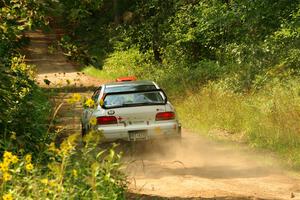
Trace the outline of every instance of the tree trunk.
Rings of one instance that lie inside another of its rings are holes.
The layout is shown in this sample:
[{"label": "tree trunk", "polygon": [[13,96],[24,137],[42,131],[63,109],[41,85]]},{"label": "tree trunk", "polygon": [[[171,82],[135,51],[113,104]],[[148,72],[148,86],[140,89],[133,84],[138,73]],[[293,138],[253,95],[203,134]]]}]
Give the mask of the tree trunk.
[{"label": "tree trunk", "polygon": [[120,16],[119,9],[118,0],[113,0],[113,6],[114,18],[114,22],[117,24],[121,23],[120,22]]},{"label": "tree trunk", "polygon": [[153,32],[152,47],[154,55],[155,60],[159,62],[160,63],[162,63],[161,54],[159,48],[160,44],[159,46],[159,40],[158,25],[156,22],[153,27]]}]

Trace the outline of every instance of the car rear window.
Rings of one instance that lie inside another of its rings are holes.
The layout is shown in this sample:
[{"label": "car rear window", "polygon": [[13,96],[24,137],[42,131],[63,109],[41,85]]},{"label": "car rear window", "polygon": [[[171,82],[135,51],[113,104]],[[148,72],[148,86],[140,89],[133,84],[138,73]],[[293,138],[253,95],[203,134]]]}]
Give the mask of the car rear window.
[{"label": "car rear window", "polygon": [[158,89],[154,86],[156,85],[109,85],[111,86],[106,86],[104,93],[119,92],[124,92],[129,91],[127,92],[136,91],[145,91]]},{"label": "car rear window", "polygon": [[151,91],[147,92],[148,91],[144,92],[133,93],[123,94],[125,93],[119,94],[109,94],[104,98],[104,102],[103,105],[105,108],[126,107],[138,106],[151,105],[160,105],[165,104],[165,98],[162,92],[160,91]]}]

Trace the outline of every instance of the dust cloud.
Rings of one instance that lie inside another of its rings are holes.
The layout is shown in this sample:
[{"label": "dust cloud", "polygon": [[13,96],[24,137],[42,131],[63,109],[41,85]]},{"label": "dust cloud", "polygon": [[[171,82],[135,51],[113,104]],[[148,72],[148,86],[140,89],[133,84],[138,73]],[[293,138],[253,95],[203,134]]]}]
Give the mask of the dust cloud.
[{"label": "dust cloud", "polygon": [[276,161],[268,155],[259,155],[245,147],[238,145],[217,143],[208,139],[195,134],[184,131],[182,141],[178,142],[162,140],[154,142],[142,142],[127,146],[122,150],[124,151],[123,160],[125,167],[124,171],[128,176],[130,183],[130,190],[135,193],[151,195],[158,195],[161,197],[183,197],[187,198],[194,197],[204,197],[208,198],[225,196],[236,197],[240,198],[241,196],[247,199],[257,198],[274,199],[285,199],[293,192],[291,188],[296,186],[294,181],[299,182],[298,180],[287,177],[282,171]]},{"label": "dust cloud", "polygon": [[148,177],[157,178],[165,176],[184,176],[188,175],[193,176],[198,176],[211,179],[226,178],[251,177],[264,176],[275,170],[275,166],[261,166],[261,162],[259,160],[255,160],[256,155],[244,155],[244,150],[239,147],[234,148],[228,146],[224,146],[195,135],[186,135],[182,140],[182,142],[164,140],[144,143],[145,142],[138,143],[126,150],[126,154],[124,156],[124,161],[128,163],[127,170],[129,176],[143,175]]}]

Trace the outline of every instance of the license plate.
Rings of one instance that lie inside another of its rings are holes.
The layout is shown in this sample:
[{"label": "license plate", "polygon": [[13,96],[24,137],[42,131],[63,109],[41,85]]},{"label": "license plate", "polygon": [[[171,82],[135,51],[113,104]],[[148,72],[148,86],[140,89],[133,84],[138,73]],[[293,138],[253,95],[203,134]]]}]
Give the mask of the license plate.
[{"label": "license plate", "polygon": [[147,139],[147,132],[145,131],[130,131],[129,134],[130,139],[132,140]]}]

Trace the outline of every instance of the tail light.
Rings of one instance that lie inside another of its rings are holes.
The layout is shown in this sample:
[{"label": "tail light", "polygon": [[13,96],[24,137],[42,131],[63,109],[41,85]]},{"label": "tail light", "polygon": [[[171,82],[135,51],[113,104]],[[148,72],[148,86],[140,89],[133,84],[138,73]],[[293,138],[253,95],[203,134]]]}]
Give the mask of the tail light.
[{"label": "tail light", "polygon": [[100,125],[106,125],[113,124],[117,124],[117,118],[114,116],[103,116],[101,117],[97,117],[97,124]]},{"label": "tail light", "polygon": [[173,112],[159,112],[161,113],[157,113],[156,116],[156,121],[169,120],[175,119],[175,113]]}]

